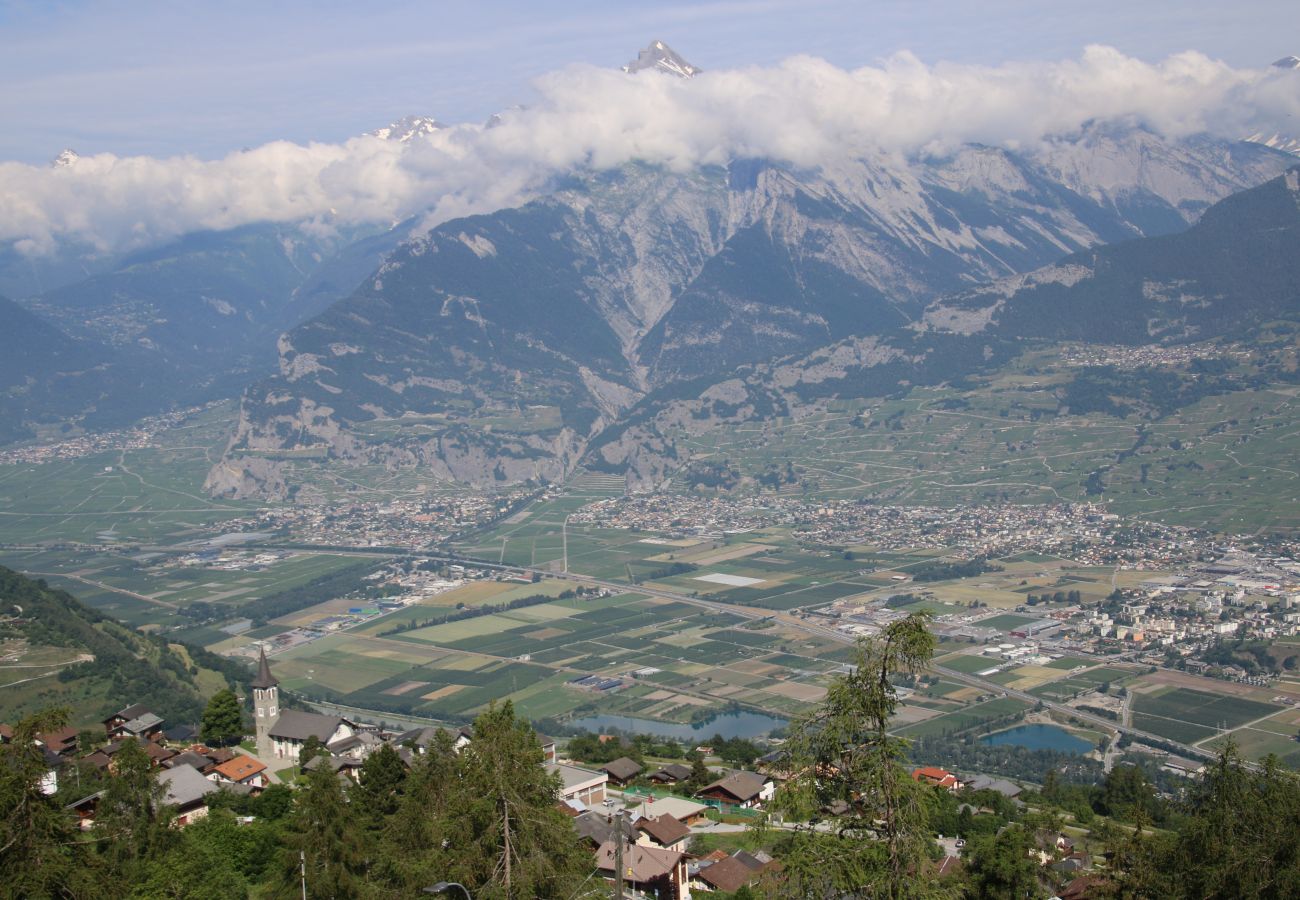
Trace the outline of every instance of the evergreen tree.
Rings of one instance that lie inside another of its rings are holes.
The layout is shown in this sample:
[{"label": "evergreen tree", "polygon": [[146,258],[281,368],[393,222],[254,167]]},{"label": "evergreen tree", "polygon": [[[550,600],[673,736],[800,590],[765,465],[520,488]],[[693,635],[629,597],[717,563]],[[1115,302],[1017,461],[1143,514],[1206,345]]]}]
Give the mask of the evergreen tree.
[{"label": "evergreen tree", "polygon": [[967,847],[966,862],[973,895],[984,900],[1022,900],[1026,898],[1040,898],[1048,896],[1040,881],[1040,861],[1036,854],[1037,844],[1030,828],[1013,823],[997,834],[981,836],[970,842]]},{"label": "evergreen tree", "polygon": [[279,886],[282,892],[296,896],[304,879],[308,897],[337,900],[359,896],[365,857],[361,831],[353,811],[349,807],[338,778],[328,766],[314,769],[307,774],[305,784],[297,795],[294,809],[287,823]]},{"label": "evergreen tree", "polygon": [[692,793],[701,789],[715,780],[712,772],[706,765],[702,754],[693,753],[691,760],[691,772],[687,783]]},{"label": "evergreen tree", "polygon": [[174,843],[178,832],[170,827],[175,809],[164,802],[165,787],[155,776],[151,759],[135,738],[126,738],[112,758],[112,774],[97,807],[95,822],[95,835],[99,842],[101,857],[108,865],[114,878],[126,885],[140,880],[148,863],[166,852]]},{"label": "evergreen tree", "polygon": [[93,896],[98,882],[87,845],[78,840],[70,818],[59,805],[42,791],[42,782],[49,770],[43,752],[34,742],[36,734],[56,730],[67,725],[66,710],[53,710],[18,721],[10,742],[0,744],[0,890],[14,897],[70,896]]},{"label": "evergreen tree", "polygon": [[316,735],[309,735],[303,743],[298,758],[298,767],[303,768],[315,757],[323,755],[329,755],[329,751]]},{"label": "evergreen tree", "polygon": [[243,718],[239,703],[233,691],[227,688],[219,691],[209,700],[201,720],[201,736],[204,741],[218,746],[238,741],[244,735]]},{"label": "evergreen tree", "polygon": [[391,745],[384,744],[367,758],[361,768],[359,782],[356,792],[363,804],[363,811],[378,827],[397,810],[400,800],[400,793],[407,776],[406,766]]},{"label": "evergreen tree", "polygon": [[853,672],[835,679],[819,709],[792,724],[787,745],[790,777],[781,794],[778,805],[804,821],[829,809],[837,812],[832,833],[806,828],[798,831],[785,861],[787,891],[798,896],[843,895],[900,898],[943,896],[948,886],[923,875],[933,869],[930,857],[931,839],[924,792],[903,767],[908,743],[889,734],[888,726],[899,701],[893,683],[895,677],[919,673],[932,657],[935,642],[922,613],[889,624],[878,636],[858,641]]},{"label": "evergreen tree", "polygon": [[448,855],[454,861],[446,878],[468,885],[475,896],[484,900],[526,898],[570,897],[591,871],[591,856],[581,846],[568,818],[556,806],[560,779],[545,769],[541,746],[528,722],[516,719],[511,702],[492,706],[475,721],[472,740],[457,757],[458,790],[453,791],[446,811],[450,821],[445,830]]}]

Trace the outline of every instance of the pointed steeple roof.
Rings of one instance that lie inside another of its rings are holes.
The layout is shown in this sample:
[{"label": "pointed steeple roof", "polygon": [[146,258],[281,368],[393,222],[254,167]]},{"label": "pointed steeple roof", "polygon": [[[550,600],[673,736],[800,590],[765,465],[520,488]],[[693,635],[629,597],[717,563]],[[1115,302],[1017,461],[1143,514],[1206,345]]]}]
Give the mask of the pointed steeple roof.
[{"label": "pointed steeple roof", "polygon": [[277,686],[279,681],[272,675],[270,670],[264,647],[260,648],[260,654],[257,674],[250,684],[254,689],[265,689]]}]

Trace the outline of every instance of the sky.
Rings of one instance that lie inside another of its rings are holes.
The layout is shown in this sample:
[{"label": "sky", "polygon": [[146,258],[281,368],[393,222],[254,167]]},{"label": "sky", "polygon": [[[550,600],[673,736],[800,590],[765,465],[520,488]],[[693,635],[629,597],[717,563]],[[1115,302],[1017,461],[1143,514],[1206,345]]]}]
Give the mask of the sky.
[{"label": "sky", "polygon": [[814,56],[846,70],[877,64],[907,50],[921,61],[987,65],[1077,58],[1090,44],[1105,44],[1136,60],[1155,62],[1189,49],[1236,67],[1258,67],[1300,50],[1292,1],[1095,0],[1085,3],[1036,0],[706,0],[702,2],[497,0],[416,0],[409,2],[190,0],[0,0],[0,159],[41,165],[67,146],[83,154],[165,157],[185,154],[208,160],[274,140],[338,142],[411,113],[432,115],[447,123],[481,122],[498,110],[538,101],[537,79],[575,64],[615,68],[654,38],[663,40],[704,70],[774,65],[796,55]]}]

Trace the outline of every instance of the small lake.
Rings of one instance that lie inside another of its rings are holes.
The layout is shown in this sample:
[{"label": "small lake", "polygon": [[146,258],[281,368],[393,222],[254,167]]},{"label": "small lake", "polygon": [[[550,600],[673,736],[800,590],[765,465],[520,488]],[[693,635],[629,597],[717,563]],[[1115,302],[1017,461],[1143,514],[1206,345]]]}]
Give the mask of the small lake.
[{"label": "small lake", "polygon": [[662,722],[640,718],[611,715],[590,716],[570,722],[572,726],[599,733],[616,729],[622,732],[646,734],[664,738],[697,741],[709,738],[719,733],[724,738],[753,738],[766,735],[774,729],[787,726],[787,720],[755,712],[741,711],[720,714],[706,721],[690,725]]},{"label": "small lake", "polygon": [[1058,726],[1043,724],[1026,724],[981,738],[982,743],[993,745],[1017,745],[1036,750],[1047,749],[1072,753],[1083,754],[1095,749],[1095,745]]}]

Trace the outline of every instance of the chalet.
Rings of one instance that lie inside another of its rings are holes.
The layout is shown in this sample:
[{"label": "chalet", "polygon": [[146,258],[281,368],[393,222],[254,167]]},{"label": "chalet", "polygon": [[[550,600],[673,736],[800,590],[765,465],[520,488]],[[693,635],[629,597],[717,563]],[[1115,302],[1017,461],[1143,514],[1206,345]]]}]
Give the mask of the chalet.
[{"label": "chalet", "polygon": [[734,857],[728,856],[711,862],[707,866],[701,863],[692,881],[692,886],[699,890],[733,893],[757,878],[758,873]]},{"label": "chalet", "polygon": [[606,843],[614,841],[619,831],[619,822],[622,822],[623,839],[626,846],[637,842],[638,833],[632,822],[625,817],[620,819],[602,811],[584,809],[573,817],[573,825],[581,841],[594,850]]},{"label": "chalet", "polygon": [[146,740],[161,740],[164,720],[143,704],[133,704],[103,720],[107,738],[112,739],[128,736],[132,736]]},{"label": "chalet", "polygon": [[723,810],[733,808],[757,808],[774,796],[775,786],[771,779],[761,774],[743,771],[736,771],[702,788],[694,795],[706,804]]},{"label": "chalet", "polygon": [[356,733],[332,742],[327,747],[330,753],[336,756],[343,756],[359,760],[364,760],[385,743],[378,735],[372,732],[365,731]]},{"label": "chalet", "polygon": [[608,776],[604,771],[595,771],[572,765],[552,762],[545,764],[548,772],[559,775],[561,782],[559,799],[564,802],[575,801],[585,805],[601,804],[605,801]]},{"label": "chalet", "polygon": [[635,828],[638,833],[636,843],[668,850],[685,851],[687,843],[691,835],[691,829],[672,816],[664,814],[656,818],[640,818],[635,823]]},{"label": "chalet", "polygon": [[360,781],[360,772],[363,762],[355,758],[349,757],[336,757],[325,753],[313,757],[302,767],[307,771],[312,771],[322,768],[330,768],[341,780],[356,782]]},{"label": "chalet", "polygon": [[960,788],[960,783],[956,775],[944,769],[935,767],[921,767],[913,770],[911,776],[913,780],[951,792],[955,792]]},{"label": "chalet", "polygon": [[85,831],[93,827],[99,801],[106,792],[101,790],[88,796],[67,805],[64,810],[74,813],[77,817],[79,829]]},{"label": "chalet", "polygon": [[352,736],[356,731],[356,725],[345,718],[292,710],[283,710],[267,730],[274,758],[290,760],[296,762],[303,746],[309,738],[314,737],[325,746]]},{"label": "chalet", "polygon": [[[633,844],[624,846],[622,861],[624,883],[634,891],[638,891],[657,900],[689,900],[688,878],[685,853]],[[601,845],[596,854],[597,869],[611,878],[615,874],[616,842],[610,841]]]},{"label": "chalet", "polygon": [[214,766],[206,776],[210,781],[252,785],[258,788],[264,788],[267,783],[266,771],[267,767],[264,763],[247,756],[239,755],[228,761]]},{"label": "chalet", "polygon": [[159,780],[164,786],[164,802],[176,807],[177,815],[175,822],[180,827],[190,824],[208,815],[207,797],[219,789],[216,785],[190,766],[179,766],[160,773]]},{"label": "chalet", "polygon": [[628,757],[621,757],[599,767],[603,771],[607,773],[609,779],[620,786],[624,786],[631,782],[635,777],[643,771],[643,767]]},{"label": "chalet", "polygon": [[202,774],[208,775],[218,763],[209,756],[196,750],[192,749],[179,753],[162,763],[165,768],[174,768],[181,765],[188,765],[194,768]]},{"label": "chalet", "polygon": [[690,827],[705,821],[705,812],[710,808],[706,805],[675,797],[666,797],[642,803],[638,810],[642,817],[652,818],[668,815],[676,819],[684,825]]},{"label": "chalet", "polygon": [[652,773],[647,777],[652,781],[661,784],[671,784],[689,780],[691,773],[691,767],[680,764],[669,764]]},{"label": "chalet", "polygon": [[35,740],[37,744],[48,749],[62,758],[68,758],[75,754],[78,748],[78,730],[74,727],[66,727],[56,731],[37,734]]}]

